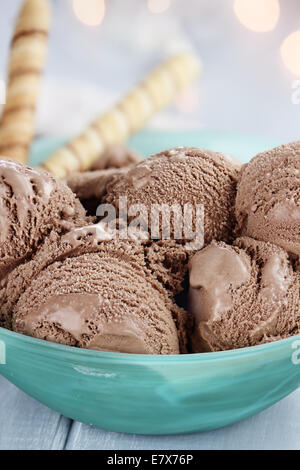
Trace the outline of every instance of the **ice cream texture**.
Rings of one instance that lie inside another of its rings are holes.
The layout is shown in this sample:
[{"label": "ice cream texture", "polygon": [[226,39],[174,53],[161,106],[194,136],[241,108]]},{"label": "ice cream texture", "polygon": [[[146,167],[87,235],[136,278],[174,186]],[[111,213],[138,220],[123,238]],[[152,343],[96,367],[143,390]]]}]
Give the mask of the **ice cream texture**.
[{"label": "ice cream texture", "polygon": [[65,180],[67,185],[74,193],[84,207],[91,216],[96,216],[97,210],[100,204],[102,204],[107,193],[107,184],[114,179],[119,178],[121,174],[127,173],[128,169],[127,167],[117,169],[113,168],[101,170],[97,170],[88,172],[78,172],[70,174]]},{"label": "ice cream texture", "polygon": [[232,231],[234,223],[234,204],[236,193],[236,186],[240,167],[240,163],[231,158],[216,152],[188,147],[178,147],[151,157],[140,163],[118,178],[112,179],[107,185],[106,190],[107,194],[105,201],[114,205],[118,210],[120,197],[126,197],[129,208],[138,203],[146,207],[148,217],[145,221],[147,226],[151,228],[151,221],[149,215],[155,204],[164,205],[169,208],[177,204],[183,211],[185,205],[189,204],[195,207],[203,205],[204,211],[204,244],[210,243],[213,239],[229,241],[232,237]]},{"label": "ice cream texture", "polygon": [[143,158],[135,151],[123,145],[111,145],[105,150],[99,158],[94,164],[91,169],[95,171],[96,170],[101,170],[115,168],[122,168],[130,166],[139,163]]},{"label": "ice cream texture", "polygon": [[[111,156],[101,161],[102,169],[69,175],[65,183],[47,173],[7,160],[0,161],[0,222],[1,226],[0,297],[0,325],[26,335],[75,347],[135,354],[171,354],[218,351],[252,346],[300,334],[299,188],[300,150],[298,142],[276,148],[255,157],[243,167],[232,158],[216,152],[188,147],[170,149],[136,164],[123,155],[118,165]],[[153,239],[148,218],[153,205],[164,209],[175,205],[183,211],[186,205],[204,207],[203,247],[189,250],[185,232],[180,239],[174,236],[177,228],[175,218],[171,219],[170,238],[166,239],[160,230]],[[119,203],[122,197],[126,199],[128,207],[138,205],[148,209],[140,229],[132,223],[131,215],[124,220]],[[86,210],[94,216],[98,204],[110,204],[115,210],[115,218],[108,224],[99,217],[88,217]]]},{"label": "ice cream texture", "polygon": [[30,257],[38,248],[49,232],[54,230],[58,233],[63,233],[71,229],[75,226],[84,224],[85,216],[85,211],[71,190],[63,183],[48,173],[27,167],[19,163],[8,160],[0,160],[0,280],[4,277],[17,265]]},{"label": "ice cream texture", "polygon": [[[110,240],[110,236],[100,225],[95,228],[87,227],[69,233],[63,237],[61,246],[56,249],[55,255],[56,261],[50,261],[49,256],[46,252],[35,259],[35,266],[24,266],[22,277],[27,279],[32,277],[29,287],[23,290],[13,310],[13,325],[15,331],[43,339],[68,345],[100,350],[144,354],[176,354],[186,351],[186,331],[187,313],[175,304],[168,292],[145,265],[142,244],[135,242]],[[37,274],[36,270],[38,266],[43,267]],[[45,254],[48,260],[45,264]]]},{"label": "ice cream texture", "polygon": [[236,217],[238,222],[237,233],[248,236],[261,240],[275,243],[296,256],[300,256],[300,141],[278,147],[258,155],[243,167],[239,180],[236,203]]},{"label": "ice cream texture", "polygon": [[195,327],[192,336],[192,347],[194,352],[215,351],[240,348],[259,344],[287,337],[300,332],[300,273],[295,271],[292,263],[287,254],[282,248],[268,242],[261,242],[248,237],[244,237],[236,240],[231,247],[222,242],[214,242],[194,256],[190,264],[190,274],[189,307],[195,318]]}]

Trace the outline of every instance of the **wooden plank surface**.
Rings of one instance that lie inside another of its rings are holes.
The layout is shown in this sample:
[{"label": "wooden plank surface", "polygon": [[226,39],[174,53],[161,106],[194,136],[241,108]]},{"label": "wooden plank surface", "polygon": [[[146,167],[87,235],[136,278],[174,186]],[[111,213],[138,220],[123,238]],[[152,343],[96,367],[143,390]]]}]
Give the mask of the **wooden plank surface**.
[{"label": "wooden plank surface", "polygon": [[295,449],[300,450],[300,389],[271,408],[245,421],[223,429],[206,433],[178,436],[144,436],[128,435],[105,431],[75,422],[72,422],[26,395],[0,376],[0,450],[34,449],[39,450],[47,449],[120,450],[152,450],[177,449],[181,450],[200,449]]},{"label": "wooden plank surface", "polygon": [[0,450],[63,450],[72,421],[51,410],[25,394],[0,376]]}]

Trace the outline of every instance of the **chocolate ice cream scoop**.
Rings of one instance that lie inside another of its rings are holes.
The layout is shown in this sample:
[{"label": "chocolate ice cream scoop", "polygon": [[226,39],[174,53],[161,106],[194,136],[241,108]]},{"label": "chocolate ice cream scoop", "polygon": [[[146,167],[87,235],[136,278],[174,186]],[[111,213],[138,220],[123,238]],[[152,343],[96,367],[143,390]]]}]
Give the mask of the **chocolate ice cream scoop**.
[{"label": "chocolate ice cream scoop", "polygon": [[286,337],[300,332],[300,272],[295,272],[286,252],[282,248],[267,242],[262,242],[246,237],[235,240],[233,246],[214,242],[194,256],[190,264],[190,275],[189,308],[195,319],[195,327],[192,337],[192,347],[194,352],[214,351],[241,348],[251,346]]},{"label": "chocolate ice cream scoop", "polygon": [[84,208],[86,209],[89,215],[96,216],[98,206],[101,204],[107,193],[106,188],[108,183],[114,179],[119,177],[130,170],[127,168],[113,168],[111,169],[106,169],[95,171],[71,173],[66,179],[66,183],[67,185],[79,199]]},{"label": "chocolate ice cream scoop", "polygon": [[107,148],[107,149],[93,166],[92,171],[86,172],[75,172],[70,174],[66,179],[67,185],[71,188],[87,211],[89,215],[94,216],[96,215],[97,208],[106,194],[106,187],[109,181],[120,175],[124,174],[134,165],[140,162],[143,159],[135,152],[122,145],[115,145]]},{"label": "chocolate ice cream scoop", "polygon": [[[238,173],[241,165],[231,157],[206,150],[181,147],[163,152],[129,168],[104,170],[85,174],[78,173],[69,177],[66,182],[78,196],[91,215],[95,213],[100,204],[111,204],[120,220],[126,220],[130,226],[135,222],[135,215],[138,214],[139,224],[154,240],[153,244],[149,243],[146,251],[148,266],[155,270],[160,281],[175,294],[182,291],[187,272],[187,263],[190,253],[208,243],[214,238],[227,240],[231,239],[234,225],[234,206]],[[127,213],[124,217],[124,207]]]},{"label": "chocolate ice cream scoop", "polygon": [[[178,147],[161,153],[145,160],[129,170],[126,174],[114,179],[107,184],[107,193],[106,202],[113,204],[120,212],[120,197],[127,198],[128,208],[133,207],[137,204],[141,205],[147,210],[147,214],[141,213],[140,217],[150,229],[153,225],[153,216],[151,219],[151,211],[155,209],[155,205],[164,205],[161,212],[166,214],[168,210],[176,205],[180,210],[180,214],[184,217],[184,209],[188,204],[194,209],[198,206],[203,206],[204,212],[204,243],[208,244],[212,239],[230,240],[234,223],[234,204],[236,193],[236,187],[240,164],[230,157],[211,151],[186,147]],[[175,236],[175,231],[178,226],[174,217],[171,227],[171,237],[178,239],[187,239],[186,235],[183,230],[182,236]],[[165,238],[159,230],[154,238]],[[195,228],[195,223],[190,224]]]},{"label": "chocolate ice cream scoop", "polygon": [[110,145],[101,155],[97,161],[93,164],[92,170],[101,170],[115,168],[122,168],[127,167],[131,165],[139,163],[143,158],[135,151],[123,145]]},{"label": "chocolate ice cream scoop", "polygon": [[85,216],[85,211],[70,189],[62,182],[45,172],[36,170],[15,162],[7,160],[0,160],[0,279],[21,262],[31,256],[51,230],[61,234],[78,225],[84,224]]},{"label": "chocolate ice cream scoop", "polygon": [[295,255],[300,255],[300,141],[272,149],[255,157],[242,169],[238,186],[236,202],[236,216],[238,223],[237,230],[238,234],[247,236],[277,244]]},{"label": "chocolate ice cream scoop", "polygon": [[175,305],[164,288],[144,266],[142,259],[137,252],[138,248],[134,244],[125,248],[126,242],[111,241],[99,243],[92,243],[84,249],[93,251],[82,254],[78,253],[85,248],[70,237],[71,245],[73,242],[73,255],[53,262],[34,277],[29,286],[20,297],[13,310],[13,325],[15,331],[54,342],[91,349],[142,354],[176,354],[180,351],[186,352],[186,341],[184,323],[185,312]]}]

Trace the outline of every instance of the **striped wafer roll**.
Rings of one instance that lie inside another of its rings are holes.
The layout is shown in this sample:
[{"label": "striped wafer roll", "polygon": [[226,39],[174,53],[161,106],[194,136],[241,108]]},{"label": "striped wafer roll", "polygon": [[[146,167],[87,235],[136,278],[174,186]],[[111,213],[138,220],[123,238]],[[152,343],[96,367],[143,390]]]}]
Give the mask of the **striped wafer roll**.
[{"label": "striped wafer roll", "polygon": [[47,0],[25,0],[19,15],[11,45],[11,50],[8,67],[8,79],[6,99],[0,124],[0,154],[13,159],[26,163],[30,145],[34,135],[35,123],[35,113],[41,81],[41,74],[43,70],[47,51],[47,46],[51,17],[50,5]]},{"label": "striped wafer roll", "polygon": [[131,92],[127,95],[109,111],[92,123],[84,132],[55,153],[43,164],[43,168],[60,177],[65,177],[72,172],[85,171],[91,168],[108,146],[124,142],[131,135],[143,126],[146,121],[156,112],[168,105],[182,89],[194,79],[199,71],[200,64],[197,58],[190,54],[185,53],[172,57],[160,65]]}]

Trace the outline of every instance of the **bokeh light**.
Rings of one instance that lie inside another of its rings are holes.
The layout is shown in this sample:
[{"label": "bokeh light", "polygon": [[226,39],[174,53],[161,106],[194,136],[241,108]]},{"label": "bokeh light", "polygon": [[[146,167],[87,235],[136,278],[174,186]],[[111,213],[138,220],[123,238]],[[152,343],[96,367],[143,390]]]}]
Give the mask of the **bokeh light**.
[{"label": "bokeh light", "polygon": [[284,41],[281,47],[281,55],[284,63],[290,72],[291,71],[294,75],[300,76],[300,30],[298,30],[289,35]]},{"label": "bokeh light", "polygon": [[105,13],[105,4],[104,0],[73,0],[73,6],[74,12],[77,18],[84,24],[88,26],[96,26],[100,25],[104,17]]},{"label": "bokeh light", "polygon": [[170,6],[171,4],[171,0],[149,0],[147,1],[148,5],[148,9],[153,13],[162,13],[166,11]]},{"label": "bokeh light", "polygon": [[280,7],[279,0],[235,0],[234,5],[234,11],[237,17],[242,24],[249,29],[256,32],[265,32],[273,30],[276,26],[279,20],[280,14]]}]

